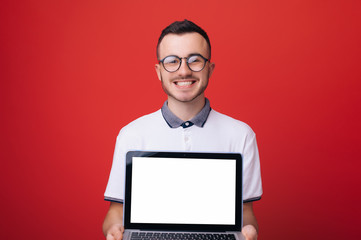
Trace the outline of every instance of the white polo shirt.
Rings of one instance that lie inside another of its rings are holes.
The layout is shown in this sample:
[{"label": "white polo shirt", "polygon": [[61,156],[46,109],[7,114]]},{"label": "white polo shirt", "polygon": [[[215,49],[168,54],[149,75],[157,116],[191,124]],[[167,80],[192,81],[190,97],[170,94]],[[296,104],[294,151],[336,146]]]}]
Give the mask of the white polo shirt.
[{"label": "white polo shirt", "polygon": [[175,116],[169,109],[166,101],[161,110],[139,118],[122,128],[117,138],[112,166],[105,194],[105,200],[123,203],[124,199],[125,179],[125,157],[127,152],[131,150],[154,151],[174,151],[207,152],[240,153],[243,158],[243,196],[244,202],[259,200],[262,194],[262,185],[261,181],[259,156],[255,134],[247,124],[220,113],[210,108],[208,99],[206,99],[206,105],[198,115],[190,121],[184,122]]}]

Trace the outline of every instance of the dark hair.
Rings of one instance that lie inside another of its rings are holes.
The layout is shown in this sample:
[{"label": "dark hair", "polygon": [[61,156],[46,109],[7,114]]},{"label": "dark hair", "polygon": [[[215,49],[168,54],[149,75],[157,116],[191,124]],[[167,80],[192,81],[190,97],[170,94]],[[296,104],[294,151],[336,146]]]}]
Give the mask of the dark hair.
[{"label": "dark hair", "polygon": [[206,32],[200,27],[194,23],[190,21],[185,19],[184,21],[176,21],[171,24],[164,29],[161,34],[158,40],[157,47],[156,52],[157,50],[157,57],[159,60],[159,46],[164,37],[168,34],[177,34],[190,33],[194,32],[198,33],[202,36],[203,36],[207,43],[209,48],[209,54],[210,54],[209,58],[210,60],[211,52],[211,46],[210,41]]}]

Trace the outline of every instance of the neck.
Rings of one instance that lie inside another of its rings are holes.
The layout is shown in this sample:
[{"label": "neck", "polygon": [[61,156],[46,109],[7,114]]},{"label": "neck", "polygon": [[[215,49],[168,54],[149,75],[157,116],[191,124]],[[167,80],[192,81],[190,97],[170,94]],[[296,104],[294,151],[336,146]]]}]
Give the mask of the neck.
[{"label": "neck", "polygon": [[177,100],[170,97],[168,97],[168,106],[171,111],[179,118],[184,121],[186,121],[190,120],[194,117],[201,111],[205,104],[205,97],[202,95],[193,100],[189,102],[181,102]]}]

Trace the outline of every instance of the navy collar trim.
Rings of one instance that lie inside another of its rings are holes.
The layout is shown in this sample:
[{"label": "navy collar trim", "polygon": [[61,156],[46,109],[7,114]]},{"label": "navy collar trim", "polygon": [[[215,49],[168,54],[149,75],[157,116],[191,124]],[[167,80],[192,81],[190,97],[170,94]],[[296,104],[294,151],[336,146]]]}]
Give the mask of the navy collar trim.
[{"label": "navy collar trim", "polygon": [[169,126],[169,127],[173,128],[177,128],[181,126],[184,128],[187,128],[192,126],[195,125],[199,127],[203,127],[207,120],[211,109],[209,100],[206,97],[205,101],[205,105],[202,109],[195,117],[188,121],[184,121],[180,119],[175,115],[171,111],[168,106],[168,101],[165,101],[165,102],[162,107],[161,110],[163,117]]}]

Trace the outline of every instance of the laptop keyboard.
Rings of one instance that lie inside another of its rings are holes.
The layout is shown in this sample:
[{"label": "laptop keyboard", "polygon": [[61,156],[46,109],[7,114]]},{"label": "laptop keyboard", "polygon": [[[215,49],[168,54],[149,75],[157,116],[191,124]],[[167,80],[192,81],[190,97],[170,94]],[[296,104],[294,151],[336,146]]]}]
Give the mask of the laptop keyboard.
[{"label": "laptop keyboard", "polygon": [[234,235],[235,234],[228,234],[216,233],[212,234],[208,233],[170,233],[150,232],[133,232],[131,235],[131,240],[234,240],[236,239]]}]

